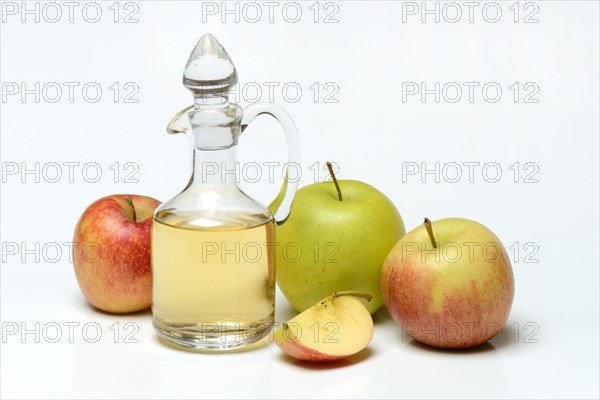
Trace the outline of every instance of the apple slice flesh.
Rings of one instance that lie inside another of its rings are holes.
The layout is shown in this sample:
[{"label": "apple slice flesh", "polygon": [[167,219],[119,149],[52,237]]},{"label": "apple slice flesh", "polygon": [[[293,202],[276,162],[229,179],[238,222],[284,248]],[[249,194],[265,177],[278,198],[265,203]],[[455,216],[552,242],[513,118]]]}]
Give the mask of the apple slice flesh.
[{"label": "apple slice flesh", "polygon": [[334,295],[328,297],[290,320],[280,329],[275,332],[274,339],[278,346],[288,355],[301,360],[312,361],[332,361],[348,357],[359,352],[368,345],[373,335],[373,321],[371,315],[363,303],[356,297],[352,295]]}]

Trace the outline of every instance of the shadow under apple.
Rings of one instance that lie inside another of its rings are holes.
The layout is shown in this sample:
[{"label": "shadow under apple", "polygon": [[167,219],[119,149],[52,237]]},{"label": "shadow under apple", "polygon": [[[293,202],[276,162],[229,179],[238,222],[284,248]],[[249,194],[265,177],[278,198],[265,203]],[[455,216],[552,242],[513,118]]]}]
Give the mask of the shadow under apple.
[{"label": "shadow under apple", "polygon": [[467,348],[451,349],[453,348],[440,348],[427,345],[417,341],[417,340],[410,338],[407,345],[415,348],[428,351],[437,353],[456,354],[474,354],[479,353],[492,352],[497,351],[496,347],[492,344],[490,342],[486,342],[476,346]]},{"label": "shadow under apple", "polygon": [[139,316],[146,316],[151,317],[151,309],[149,308],[142,310],[133,312],[125,313],[113,313],[102,310],[94,306],[88,302],[84,300],[86,308],[95,312],[99,314],[116,318],[124,317]]},{"label": "shadow under apple", "polygon": [[[514,332],[506,326],[504,326],[499,333],[484,343],[472,347],[464,348],[441,348],[422,343],[413,338],[401,328],[399,331],[400,342],[406,344],[412,348],[424,350],[431,352],[445,353],[450,354],[471,354],[498,351],[496,350],[515,344],[514,337]],[[385,316],[380,316],[382,323],[387,322]],[[391,318],[388,313],[388,318],[391,319]]]},{"label": "shadow under apple", "polygon": [[351,366],[360,363],[369,358],[372,357],[375,352],[372,348],[368,347],[358,353],[346,358],[338,360],[325,362],[318,362],[304,361],[296,359],[283,353],[278,356],[278,359],[303,369],[312,370],[325,370],[342,368]]}]

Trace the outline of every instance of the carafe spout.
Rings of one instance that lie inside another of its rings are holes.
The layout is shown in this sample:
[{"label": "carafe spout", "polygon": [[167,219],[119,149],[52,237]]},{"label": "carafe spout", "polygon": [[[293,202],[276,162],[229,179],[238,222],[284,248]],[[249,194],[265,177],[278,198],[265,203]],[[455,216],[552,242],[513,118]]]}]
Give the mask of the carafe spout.
[{"label": "carafe spout", "polygon": [[170,134],[175,134],[186,133],[190,131],[191,127],[187,112],[188,113],[195,106],[191,105],[182,110],[175,115],[169,122],[167,126],[167,132]]}]

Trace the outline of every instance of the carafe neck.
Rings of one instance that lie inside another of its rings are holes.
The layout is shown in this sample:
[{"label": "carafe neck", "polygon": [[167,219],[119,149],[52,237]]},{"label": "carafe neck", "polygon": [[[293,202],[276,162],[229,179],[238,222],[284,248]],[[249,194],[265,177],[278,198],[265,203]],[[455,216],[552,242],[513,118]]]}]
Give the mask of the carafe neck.
[{"label": "carafe neck", "polygon": [[206,150],[198,148],[194,148],[193,153],[193,164],[192,175],[188,187],[219,187],[223,189],[228,188],[237,188],[238,178],[238,171],[236,159],[236,146],[232,145],[229,147],[217,150]]},{"label": "carafe neck", "polygon": [[242,109],[236,104],[216,101],[213,103],[207,102],[196,103],[192,109],[188,111],[187,116],[189,120],[189,128],[186,132],[193,148],[193,173],[188,187],[193,185],[214,186],[220,185],[229,186],[237,186],[237,168],[235,156],[235,150],[241,130]]},{"label": "carafe neck", "polygon": [[192,109],[187,113],[190,128],[186,132],[189,136],[192,142],[194,149],[209,151],[223,150],[236,145],[239,136],[241,132],[242,109],[237,104],[220,102],[218,103],[204,103],[200,104],[196,103]]}]

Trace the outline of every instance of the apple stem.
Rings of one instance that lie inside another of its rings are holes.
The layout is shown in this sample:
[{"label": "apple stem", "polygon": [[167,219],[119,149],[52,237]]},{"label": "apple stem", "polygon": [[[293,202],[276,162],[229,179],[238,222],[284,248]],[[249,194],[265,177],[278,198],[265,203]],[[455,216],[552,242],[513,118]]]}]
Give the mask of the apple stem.
[{"label": "apple stem", "polygon": [[333,298],[343,296],[348,296],[348,295],[357,297],[362,298],[369,302],[371,301],[373,297],[371,294],[363,292],[351,291],[340,291],[339,292],[335,292],[332,296]]},{"label": "apple stem", "polygon": [[128,197],[125,198],[125,200],[130,207],[132,214],[132,218],[133,222],[136,222],[137,219],[136,212],[132,199],[129,195]]},{"label": "apple stem", "polygon": [[328,161],[326,161],[326,165],[332,178],[336,188],[338,199],[340,201],[342,201],[342,194],[337,180],[333,170],[332,164]]},{"label": "apple stem", "polygon": [[432,245],[434,249],[437,248],[437,244],[435,240],[434,234],[432,228],[431,222],[426,216],[424,219],[424,223],[423,223],[427,232]]}]

